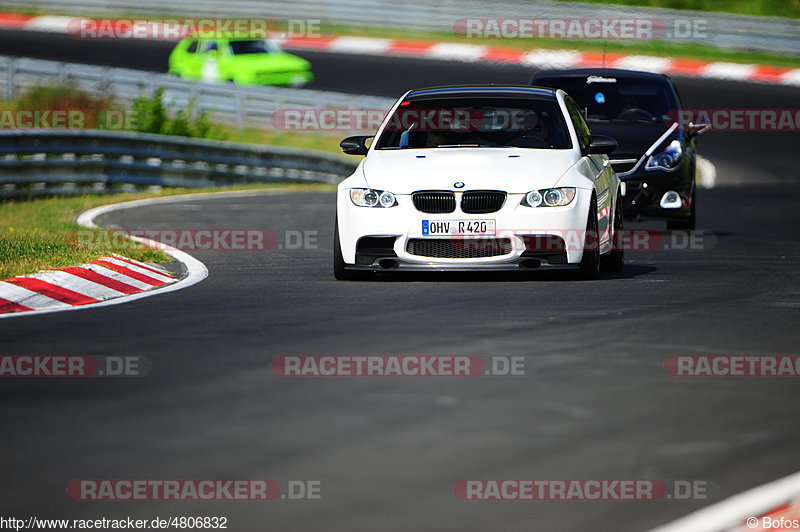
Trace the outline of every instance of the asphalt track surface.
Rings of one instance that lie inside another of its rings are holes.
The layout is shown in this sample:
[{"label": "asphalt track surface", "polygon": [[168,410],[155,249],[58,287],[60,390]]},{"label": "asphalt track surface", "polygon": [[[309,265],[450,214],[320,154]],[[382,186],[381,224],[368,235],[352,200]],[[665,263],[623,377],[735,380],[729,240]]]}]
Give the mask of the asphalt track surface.
[{"label": "asphalt track surface", "polygon": [[[98,222],[130,229],[269,229],[282,236],[285,231],[317,231],[317,249],[193,252],[210,269],[209,279],[185,290],[109,308],[0,320],[0,355],[141,355],[152,361],[152,372],[141,378],[77,380],[4,380],[0,385],[3,457],[0,514],[68,518],[191,515],[227,515],[230,530],[637,531],[663,523],[712,502],[797,470],[800,462],[798,383],[792,378],[674,378],[661,367],[670,355],[717,354],[745,355],[798,354],[800,293],[800,193],[796,186],[798,133],[712,133],[701,139],[701,152],[718,166],[718,187],[698,193],[704,249],[630,251],[624,272],[593,282],[575,282],[555,275],[521,279],[498,276],[392,279],[367,283],[334,282],[330,266],[334,198],[331,193],[298,193],[190,200],[177,204],[145,207],[104,215]],[[255,502],[74,502],[65,495],[66,483],[75,478],[253,478],[322,480],[322,500]],[[453,483],[468,478],[622,479],[627,478],[694,479],[709,481],[710,495],[706,501],[616,502],[461,502],[452,495]],[[272,356],[307,355],[440,354],[525,357],[527,374],[523,377],[282,379],[268,369]],[[524,68],[306,53],[313,62],[319,88],[398,95],[410,87],[462,82],[524,82],[530,73]],[[798,108],[797,89],[749,84],[678,79],[686,107]],[[136,55],[130,43],[96,42],[92,61],[148,67],[162,61],[160,43],[149,43]],[[75,62],[87,59],[52,36],[46,38],[1,32],[0,53],[33,55],[68,54]],[[660,223],[635,222],[629,228],[663,228]]]}]

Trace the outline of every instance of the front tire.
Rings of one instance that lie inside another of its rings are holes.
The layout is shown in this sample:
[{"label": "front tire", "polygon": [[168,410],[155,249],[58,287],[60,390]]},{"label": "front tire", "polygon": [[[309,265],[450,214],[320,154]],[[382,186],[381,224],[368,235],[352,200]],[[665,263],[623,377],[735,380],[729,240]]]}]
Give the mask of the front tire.
[{"label": "front tire", "polygon": [[596,198],[593,193],[590,203],[585,235],[583,257],[579,265],[578,278],[582,280],[593,280],[599,278],[600,268],[599,239],[599,228],[598,223]]},{"label": "front tire", "polygon": [[623,225],[622,198],[618,196],[617,198],[613,222],[613,229],[611,239],[612,251],[606,255],[601,257],[600,262],[601,271],[606,272],[620,272],[624,266],[624,258],[623,235],[622,236]]}]

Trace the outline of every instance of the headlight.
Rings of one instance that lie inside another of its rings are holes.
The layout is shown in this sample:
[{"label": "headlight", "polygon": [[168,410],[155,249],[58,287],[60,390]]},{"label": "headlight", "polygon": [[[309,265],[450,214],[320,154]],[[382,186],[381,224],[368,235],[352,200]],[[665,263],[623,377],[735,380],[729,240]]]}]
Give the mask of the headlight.
[{"label": "headlight", "polygon": [[543,189],[528,192],[522,200],[521,205],[532,207],[552,207],[569,205],[574,199],[576,192],[576,188],[566,187],[561,188]]},{"label": "headlight", "polygon": [[396,199],[393,193],[386,191],[358,188],[354,188],[349,190],[351,201],[356,205],[362,207],[381,207],[388,208],[397,205]]},{"label": "headlight", "polygon": [[542,201],[542,194],[538,191],[532,191],[525,195],[525,200],[528,206],[533,207],[537,207],[541,205]]},{"label": "headlight", "polygon": [[646,170],[656,170],[658,169],[671,171],[675,169],[680,163],[683,154],[683,150],[679,140],[673,140],[664,151],[649,157],[645,167]]},{"label": "headlight", "polygon": [[379,196],[379,202],[381,206],[387,208],[392,207],[397,204],[396,199],[393,193],[387,191],[383,191]]}]

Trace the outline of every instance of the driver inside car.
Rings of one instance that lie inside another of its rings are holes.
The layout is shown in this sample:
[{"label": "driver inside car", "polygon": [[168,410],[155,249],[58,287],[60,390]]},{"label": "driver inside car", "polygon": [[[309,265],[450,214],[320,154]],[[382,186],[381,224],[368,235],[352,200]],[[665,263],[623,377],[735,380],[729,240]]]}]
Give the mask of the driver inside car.
[{"label": "driver inside car", "polygon": [[617,117],[617,119],[624,120],[640,120],[649,121],[655,118],[651,112],[643,108],[644,103],[637,100],[634,96],[626,96],[621,106],[621,111]]},{"label": "driver inside car", "polygon": [[526,147],[539,148],[551,146],[550,135],[553,129],[548,126],[543,117],[536,111],[531,110],[526,112],[521,121],[520,127],[515,132],[515,136],[507,141],[505,145],[517,147]]}]

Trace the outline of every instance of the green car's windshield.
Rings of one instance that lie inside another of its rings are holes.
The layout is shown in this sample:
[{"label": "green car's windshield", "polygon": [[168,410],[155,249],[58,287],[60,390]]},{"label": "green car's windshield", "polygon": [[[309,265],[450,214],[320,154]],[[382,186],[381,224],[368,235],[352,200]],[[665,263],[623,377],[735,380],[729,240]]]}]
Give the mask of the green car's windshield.
[{"label": "green car's windshield", "polygon": [[280,51],[275,45],[265,40],[236,40],[229,42],[230,50],[233,55],[256,54],[269,54],[276,53]]}]

